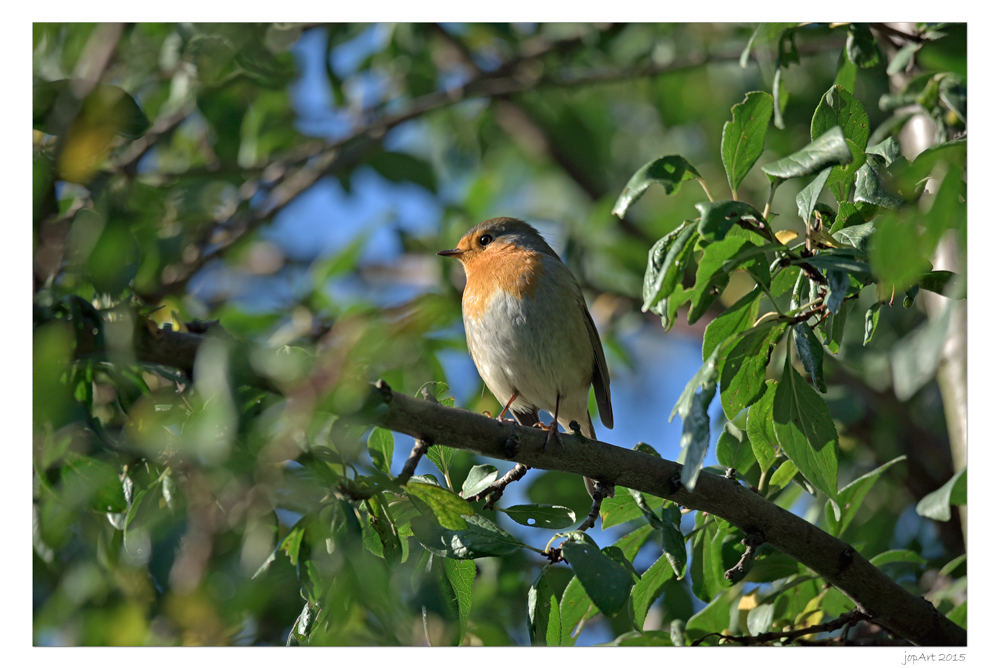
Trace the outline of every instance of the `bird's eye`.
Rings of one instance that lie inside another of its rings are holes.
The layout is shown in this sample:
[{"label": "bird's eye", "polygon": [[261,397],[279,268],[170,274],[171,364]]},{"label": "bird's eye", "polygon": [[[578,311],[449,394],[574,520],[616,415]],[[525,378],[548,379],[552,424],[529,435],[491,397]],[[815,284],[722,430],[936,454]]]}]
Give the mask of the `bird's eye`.
[{"label": "bird's eye", "polygon": [[479,239],[479,243],[481,246],[485,246],[493,241],[493,236],[488,234],[483,234]]}]

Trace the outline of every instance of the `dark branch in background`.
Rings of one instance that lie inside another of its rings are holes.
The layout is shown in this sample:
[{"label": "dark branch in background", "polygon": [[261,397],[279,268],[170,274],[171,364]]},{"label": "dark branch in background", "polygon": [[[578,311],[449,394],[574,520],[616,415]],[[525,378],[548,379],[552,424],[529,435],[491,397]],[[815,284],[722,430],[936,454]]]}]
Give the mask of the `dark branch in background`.
[{"label": "dark branch in background", "polygon": [[737,643],[743,646],[758,645],[765,645],[778,641],[785,643],[807,635],[832,632],[843,627],[843,632],[842,636],[846,636],[847,631],[853,626],[862,621],[869,621],[871,617],[856,609],[843,614],[839,617],[828,622],[799,629],[759,634],[754,636],[730,636],[717,633],[712,633],[702,637],[692,643],[692,646],[697,646],[713,636],[717,636],[725,643]]},{"label": "dark branch in background", "polygon": [[[449,446],[494,459],[519,462],[519,466],[568,472],[669,499],[681,506],[710,513],[755,536],[802,563],[845,593],[872,620],[915,644],[952,646],[968,644],[966,631],[940,613],[929,602],[908,593],[846,543],[728,479],[703,470],[693,492],[675,483],[683,469],[680,464],[566,432],[545,447],[547,432],[495,420],[479,414],[400,394],[381,382],[369,392],[358,414],[340,416],[345,423],[376,425],[433,444]],[[186,369],[193,368],[198,346],[210,336],[161,330],[157,333],[142,325],[135,328],[134,351],[137,361],[164,364]],[[78,341],[77,355],[104,353],[95,342]],[[261,388],[271,384],[265,377],[247,380]]]},{"label": "dark branch in background", "polygon": [[[297,196],[324,176],[342,173],[363,161],[379,144],[389,130],[405,122],[467,100],[481,98],[494,99],[541,88],[570,88],[605,84],[640,78],[648,78],[692,69],[713,63],[734,62],[740,60],[741,52],[735,51],[718,54],[697,54],[665,64],[648,64],[635,67],[569,74],[547,74],[524,64],[548,52],[543,49],[536,54],[515,58],[501,66],[499,73],[485,73],[456,88],[427,94],[413,100],[406,111],[387,114],[317,152],[288,163],[279,160],[273,187],[264,204],[250,211],[241,211],[225,222],[209,229],[196,246],[196,259],[174,268],[157,291],[141,296],[155,302],[166,295],[183,292],[195,273],[242,238],[269,220]],[[843,48],[841,44],[830,41],[806,44],[798,48],[800,54]],[[257,191],[257,183],[248,181],[244,188],[249,194]]]},{"label": "dark branch in background", "polygon": [[[534,154],[543,152],[564,171],[591,200],[596,201],[606,194],[606,190],[594,183],[587,165],[581,165],[565,153],[524,105],[518,103],[514,95],[501,95],[496,98],[495,113],[497,122],[526,152]],[[485,73],[478,65],[468,47],[456,36],[450,33],[438,24],[431,24],[431,28],[459,53],[467,65],[472,68],[478,77],[495,76]],[[616,224],[626,233],[649,244],[656,241],[627,218],[614,217]],[[561,45],[563,49],[575,46],[580,39],[567,40]],[[620,31],[621,25],[605,33]]]}]

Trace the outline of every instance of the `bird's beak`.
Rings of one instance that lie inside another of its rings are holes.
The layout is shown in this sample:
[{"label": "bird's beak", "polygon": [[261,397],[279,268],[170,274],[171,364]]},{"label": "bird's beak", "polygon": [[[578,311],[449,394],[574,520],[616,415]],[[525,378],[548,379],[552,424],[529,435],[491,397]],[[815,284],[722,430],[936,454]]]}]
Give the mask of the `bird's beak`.
[{"label": "bird's beak", "polygon": [[452,257],[456,257],[461,255],[465,252],[457,248],[453,249],[440,251],[436,254],[440,256]]}]

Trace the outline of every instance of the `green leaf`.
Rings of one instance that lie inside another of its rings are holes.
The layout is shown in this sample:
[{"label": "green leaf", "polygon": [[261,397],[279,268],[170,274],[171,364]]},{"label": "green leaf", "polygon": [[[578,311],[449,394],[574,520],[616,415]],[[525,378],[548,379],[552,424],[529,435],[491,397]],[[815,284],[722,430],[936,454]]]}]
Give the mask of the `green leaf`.
[{"label": "green leaf", "polygon": [[967,630],[967,607],[968,601],[964,599],[961,603],[946,614],[947,619],[957,624]]},{"label": "green leaf", "polygon": [[730,228],[740,220],[750,221],[755,225],[765,219],[755,208],[741,201],[720,200],[713,202],[701,202],[695,205],[700,214],[698,229],[699,233],[708,241],[719,241],[725,238]]},{"label": "green leaf", "polygon": [[594,545],[585,542],[567,541],[562,546],[562,554],[583,586],[588,596],[605,616],[610,616],[622,609],[628,600],[633,584],[632,573],[614,560],[605,555]]},{"label": "green leaf", "polygon": [[410,521],[414,535],[421,544],[433,554],[451,559],[474,559],[486,556],[511,556],[527,546],[489,520],[479,515],[473,515],[466,518],[467,528],[458,530],[444,528],[423,517],[415,517]]},{"label": "green leaf", "polygon": [[844,334],[848,317],[853,308],[854,302],[845,302],[832,318],[826,318],[826,336],[824,343],[832,354],[838,354]]},{"label": "green leaf", "polygon": [[[684,631],[685,635],[690,642],[695,642],[712,633],[720,633],[728,629],[730,620],[730,606],[733,593],[738,591],[734,589],[732,592],[719,594],[704,608],[695,614],[689,619]],[[709,642],[709,646],[714,643]]]},{"label": "green leaf", "polygon": [[426,458],[431,461],[446,478],[449,476],[450,466],[454,457],[455,449],[447,446],[437,445],[433,445],[427,450]]},{"label": "green leaf", "polygon": [[865,161],[865,151],[870,135],[870,123],[869,118],[862,104],[843,86],[834,85],[824,95],[814,112],[810,128],[811,138],[816,139],[835,126],[840,126],[852,156],[851,163],[833,168],[827,183],[839,201],[844,201],[853,182],[855,173]]},{"label": "green leaf", "polygon": [[388,475],[391,475],[390,467],[393,459],[394,445],[394,437],[391,431],[380,427],[376,427],[369,436],[367,444],[368,451],[372,459],[375,468]]},{"label": "green leaf", "polygon": [[[98,125],[110,128],[113,132],[130,139],[138,139],[150,129],[151,123],[133,97],[120,87],[101,83],[86,82],[90,92],[80,105],[78,117],[82,119],[86,126],[94,127]],[[74,80],[64,79],[34,84],[33,89],[33,128],[49,134],[62,133],[69,129],[68,122],[57,113],[57,105],[68,106],[77,103],[71,91]]]},{"label": "green leaf", "polygon": [[770,94],[763,92],[750,92],[745,95],[744,101],[732,107],[732,120],[724,123],[722,139],[722,158],[731,190],[735,194],[739,186],[763,151],[766,132],[772,115],[773,98]]},{"label": "green leaf", "polygon": [[[865,222],[848,227],[845,227],[833,233],[833,237],[838,241],[850,245],[862,253],[867,253],[869,249],[869,245],[872,238],[876,231],[875,223],[869,222]],[[848,203],[843,203],[841,208],[847,207],[854,208],[852,204]]]},{"label": "green leaf", "polygon": [[796,265],[809,264],[821,270],[839,270],[855,276],[861,282],[870,282],[872,278],[872,269],[865,261],[863,254],[851,248],[839,248],[837,249],[821,249],[808,258],[792,258],[791,262]]},{"label": "green leaf", "polygon": [[659,557],[642,575],[640,580],[632,589],[629,601],[635,628],[642,629],[649,609],[674,574],[674,570],[665,554]]},{"label": "green leaf", "polygon": [[686,222],[659,240],[649,251],[647,267],[643,283],[643,301],[642,311],[645,312],[669,295],[678,284],[689,261],[698,238],[695,234],[696,228],[694,224]]},{"label": "green leaf", "polygon": [[865,339],[863,345],[868,345],[868,342],[872,340],[872,337],[875,333],[875,328],[878,327],[878,317],[882,307],[882,302],[876,302],[871,305],[865,313]]},{"label": "green leaf", "polygon": [[924,231],[920,236],[922,256],[929,257],[935,251],[941,238],[948,229],[965,230],[967,226],[967,187],[962,177],[963,170],[951,164],[940,181],[931,206],[922,220]]},{"label": "green leaf", "polygon": [[859,168],[856,175],[854,203],[864,202],[878,206],[882,208],[895,210],[900,208],[904,201],[902,196],[887,185],[889,178],[886,171],[886,163],[884,158],[869,153],[864,165]]},{"label": "green leaf", "polygon": [[774,126],[780,129],[785,128],[782,112],[787,103],[788,95],[782,76],[782,70],[791,64],[799,62],[799,56],[794,41],[794,34],[797,26],[793,26],[782,31],[778,39],[776,65],[772,88],[772,93],[774,100]]},{"label": "green leaf", "polygon": [[804,322],[796,323],[793,331],[796,350],[803,367],[810,377],[814,387],[824,394],[827,390],[823,370],[823,363],[824,349],[808,324]]},{"label": "green leaf", "polygon": [[832,507],[828,502],[827,506],[827,521],[830,533],[838,537],[842,535],[860,508],[867,494],[883,472],[894,464],[905,460],[906,456],[899,456],[874,470],[856,479],[841,489],[838,494],[838,502],[842,510],[841,518],[838,520],[833,518]]},{"label": "green leaf", "polygon": [[927,495],[918,502],[916,510],[919,515],[938,521],[945,522],[951,518],[951,505],[967,505],[967,469],[963,468],[952,476],[943,486]]},{"label": "green leaf", "polygon": [[[835,238],[840,239],[837,235],[839,232],[847,228],[863,224],[867,222],[859,207],[848,201],[840,201],[838,204],[838,210],[835,222],[831,227],[829,231],[833,234]],[[877,211],[877,207],[867,207]]]},{"label": "green leaf", "polygon": [[840,517],[840,508],[837,502],[837,457],[838,437],[828,406],[792,367],[790,355],[786,358],[783,376],[777,387],[774,402],[774,428],[782,449],[807,480],[831,499],[836,517]]},{"label": "green leaf", "polygon": [[423,515],[433,517],[436,522],[445,529],[462,530],[467,528],[466,518],[475,517],[475,512],[469,502],[450,491],[432,484],[417,482],[412,480],[404,486],[408,495]]},{"label": "green leaf", "polygon": [[688,322],[692,324],[702,316],[726,287],[735,268],[734,262],[749,255],[750,259],[738,265],[759,276],[767,274],[766,267],[760,260],[762,256],[760,249],[751,241],[747,240],[751,233],[741,229],[734,229],[724,240],[709,244],[705,248],[701,259],[697,264],[695,283],[692,287],[684,291],[677,306],[690,299],[691,305],[688,315]]},{"label": "green leaf", "polygon": [[967,158],[967,138],[961,138],[930,147],[917,156],[910,165],[899,176],[898,184],[902,193],[914,193],[919,185],[923,190],[922,183],[932,172],[939,163],[944,163],[963,170],[966,168]]},{"label": "green leaf", "polygon": [[833,316],[837,315],[851,286],[850,276],[846,271],[839,269],[829,269],[827,272],[828,290],[825,300],[826,307]]},{"label": "green leaf", "polygon": [[660,538],[661,547],[679,580],[683,578],[687,567],[688,557],[685,545],[685,540],[680,528],[681,515],[677,506],[671,503],[664,508],[661,515]]},{"label": "green leaf", "polygon": [[815,174],[833,165],[840,165],[849,164],[853,159],[849,148],[846,143],[843,132],[839,126],[835,126],[824,133],[802,149],[786,157],[761,167],[772,181],[776,181]]},{"label": "green leaf", "polygon": [[770,485],[780,489],[791,482],[799,472],[798,469],[791,460],[785,460],[772,475],[768,483]]},{"label": "green leaf", "polygon": [[927,560],[918,554],[910,550],[897,549],[884,552],[877,555],[870,560],[873,565],[878,567],[890,563],[907,563],[926,564]]},{"label": "green leaf", "polygon": [[924,273],[918,280],[917,284],[920,289],[927,290],[943,296],[947,296],[956,299],[964,299],[966,296],[964,290],[959,291],[953,295],[949,292],[950,288],[962,278],[957,274],[949,271],[940,270]]},{"label": "green leaf", "polygon": [[796,200],[799,216],[808,226],[813,218],[813,212],[824,187],[827,183],[830,176],[834,168],[831,166],[823,170],[802,190],[796,196]]},{"label": "green leaf", "polygon": [[601,506],[600,515],[603,529],[607,529],[613,526],[620,524],[642,517],[643,513],[630,493],[618,493],[617,487],[615,497],[604,499]]},{"label": "green leaf", "polygon": [[580,579],[574,576],[566,587],[560,600],[561,646],[573,646],[576,639],[573,634],[578,629],[581,622],[595,615],[598,610],[587,594]]},{"label": "green leaf", "polygon": [[[773,422],[774,398],[776,391],[776,382],[767,380],[764,394],[750,406],[747,419],[747,436],[756,459],[762,471],[767,471],[777,458],[779,445]],[[765,490],[760,490],[762,494]]]},{"label": "green leaf", "polygon": [[693,179],[701,179],[700,173],[682,157],[677,155],[668,155],[653,160],[647,163],[632,176],[619,196],[612,210],[612,214],[623,217],[631,204],[639,198],[649,186],[658,183],[662,185],[666,194],[671,195],[683,182]]},{"label": "green leaf", "polygon": [[[560,616],[562,625],[561,642],[562,646],[571,646],[576,642],[572,634],[579,626],[581,622],[597,614],[597,609],[588,596],[579,578],[574,576],[564,590],[560,603]],[[638,551],[653,532],[653,528],[647,523],[615,541],[614,546],[620,549],[625,559],[634,560]]]},{"label": "green leaf", "polygon": [[834,84],[842,87],[847,91],[853,93],[855,87],[858,67],[847,58],[843,52],[838,59],[838,69]]},{"label": "green leaf", "polygon": [[[761,290],[755,289],[738,300],[716,317],[706,326],[702,348],[703,362],[720,343],[733,335],[750,329],[756,321],[764,294]],[[736,342],[721,350],[719,358],[725,358]]]},{"label": "green leaf", "polygon": [[399,535],[388,509],[384,494],[380,493],[364,501],[370,520],[370,525],[378,539],[380,550],[376,551],[369,548],[373,553],[384,558],[391,569],[397,568],[401,564],[402,549]]},{"label": "green leaf", "polygon": [[544,566],[532,585],[527,596],[529,638],[532,645],[557,646],[561,645],[561,625],[559,601],[555,593],[555,589],[550,581],[550,566]]},{"label": "green leaf", "polygon": [[673,417],[679,413],[683,421],[683,428],[681,440],[681,452],[678,460],[684,467],[681,476],[682,482],[689,491],[693,489],[700,471],[702,462],[709,445],[709,421],[707,409],[715,395],[718,359],[721,343],[688,383],[674,407],[668,421],[672,421]]},{"label": "green leaf", "polygon": [[774,604],[770,603],[765,603],[755,607],[748,612],[747,623],[748,632],[751,636],[770,632],[774,616]]},{"label": "green leaf", "polygon": [[99,513],[122,513],[130,509],[125,497],[122,482],[119,477],[117,468],[111,464],[101,460],[84,456],[68,456],[62,468],[62,479],[63,501],[70,506],[86,506]]},{"label": "green leaf", "polygon": [[723,426],[716,444],[716,458],[721,466],[733,468],[743,476],[757,463],[747,435],[730,421]]},{"label": "green leaf", "polygon": [[576,516],[574,511],[563,506],[542,504],[514,505],[506,509],[496,508],[497,512],[502,512],[521,525],[547,529],[561,529],[573,525],[576,521]]},{"label": "green leaf", "polygon": [[475,562],[471,559],[444,559],[443,568],[446,581],[457,605],[458,621],[458,637],[455,644],[460,645],[464,639],[472,604],[473,586],[476,570]]},{"label": "green leaf", "polygon": [[621,634],[611,642],[595,645],[595,647],[650,647],[675,646],[670,633],[665,631],[650,630],[645,632],[632,631]]},{"label": "green leaf", "polygon": [[881,59],[881,52],[868,25],[863,23],[856,24],[852,23],[848,28],[849,32],[846,44],[846,50],[849,60],[861,68],[869,68],[877,66]]},{"label": "green leaf", "polygon": [[496,480],[498,473],[497,468],[491,465],[484,464],[473,466],[470,470],[463,484],[461,492],[461,496],[467,499],[472,497],[488,488],[491,483]]},{"label": "green leaf", "polygon": [[776,320],[770,320],[749,331],[740,339],[726,356],[721,372],[720,385],[722,407],[727,418],[731,420],[742,410],[753,403],[763,394],[765,389],[766,369],[772,349],[784,333],[786,325]]}]

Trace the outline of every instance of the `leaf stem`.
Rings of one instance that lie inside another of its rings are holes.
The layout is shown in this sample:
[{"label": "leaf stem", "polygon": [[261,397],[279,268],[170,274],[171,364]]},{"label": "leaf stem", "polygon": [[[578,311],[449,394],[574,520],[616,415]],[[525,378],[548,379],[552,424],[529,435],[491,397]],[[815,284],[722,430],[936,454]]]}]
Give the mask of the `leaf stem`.
[{"label": "leaf stem", "polygon": [[774,307],[775,311],[780,311],[780,308],[777,303],[775,298],[767,287],[760,278],[753,273],[754,272],[745,272],[750,275],[757,284],[757,285],[765,294],[769,299]]},{"label": "leaf stem", "polygon": [[[714,198],[710,190],[706,181],[701,177],[696,177],[696,179],[702,187],[706,194],[710,202],[714,202]],[[734,192],[734,201],[736,198]]]},{"label": "leaf stem", "polygon": [[766,202],[765,207],[762,214],[766,222],[769,217],[770,211],[773,198],[775,194],[777,188],[784,180],[776,180],[770,184],[770,189],[767,201]]}]

